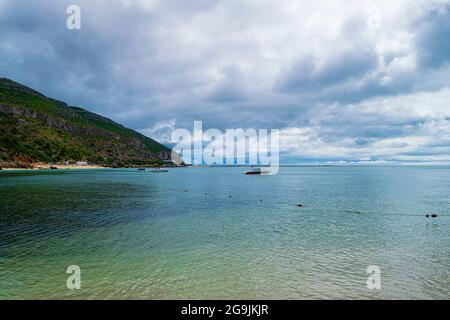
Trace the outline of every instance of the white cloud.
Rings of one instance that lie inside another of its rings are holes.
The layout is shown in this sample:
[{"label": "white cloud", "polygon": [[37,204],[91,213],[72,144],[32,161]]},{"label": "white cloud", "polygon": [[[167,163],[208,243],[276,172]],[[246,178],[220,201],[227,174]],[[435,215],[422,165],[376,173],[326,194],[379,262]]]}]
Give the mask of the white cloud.
[{"label": "white cloud", "polygon": [[151,137],[161,143],[169,143],[171,142],[171,138],[172,130],[173,132],[176,128],[176,122],[178,122],[174,119],[172,119],[168,121],[162,121],[158,122],[153,126],[149,128],[140,130],[141,133],[147,136]]},{"label": "white cloud", "polygon": [[[375,98],[358,104],[346,105],[335,105],[327,109],[323,108],[321,113],[312,118],[314,125],[300,128],[286,128],[281,131],[281,150],[290,156],[316,158],[327,158],[365,161],[369,159],[376,161],[450,161],[450,88],[431,93],[427,92],[387,98]],[[374,131],[368,135],[364,135],[367,129]]]}]

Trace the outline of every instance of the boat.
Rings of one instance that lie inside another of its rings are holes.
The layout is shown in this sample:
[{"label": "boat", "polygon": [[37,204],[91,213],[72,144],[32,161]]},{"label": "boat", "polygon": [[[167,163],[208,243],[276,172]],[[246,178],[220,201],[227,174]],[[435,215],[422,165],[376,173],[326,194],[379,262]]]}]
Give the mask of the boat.
[{"label": "boat", "polygon": [[266,175],[270,174],[270,171],[264,170],[263,170],[260,168],[255,168],[250,171],[244,173],[247,175]]}]

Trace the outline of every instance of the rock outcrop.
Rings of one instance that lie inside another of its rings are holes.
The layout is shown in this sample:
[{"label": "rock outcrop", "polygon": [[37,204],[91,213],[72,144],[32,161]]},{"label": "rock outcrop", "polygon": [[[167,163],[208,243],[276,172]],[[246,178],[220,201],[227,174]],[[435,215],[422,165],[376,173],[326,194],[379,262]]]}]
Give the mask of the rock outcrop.
[{"label": "rock outcrop", "polygon": [[161,165],[170,161],[171,150],[152,139],[101,116],[78,107],[71,107],[63,102],[46,97],[40,93],[23,85],[4,78],[0,78],[0,167],[27,167],[34,162],[59,162],[84,161],[109,166],[122,166]]}]

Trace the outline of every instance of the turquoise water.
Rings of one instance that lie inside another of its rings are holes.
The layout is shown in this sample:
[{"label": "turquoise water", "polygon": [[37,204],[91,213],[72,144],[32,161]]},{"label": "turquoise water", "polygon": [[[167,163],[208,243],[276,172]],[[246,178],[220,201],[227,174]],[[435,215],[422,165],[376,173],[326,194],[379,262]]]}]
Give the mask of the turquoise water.
[{"label": "turquoise water", "polygon": [[[0,172],[0,298],[63,299],[317,299],[341,298],[388,299],[450,299],[450,168],[440,167],[298,167],[284,168],[276,176],[245,176],[242,168],[174,169],[167,173],[152,174],[130,170],[97,170],[54,172]],[[81,269],[81,290],[66,289],[66,267],[77,264]],[[381,290],[368,290],[366,267],[377,264],[381,269]],[[425,218],[427,213],[439,214],[437,219]]]}]

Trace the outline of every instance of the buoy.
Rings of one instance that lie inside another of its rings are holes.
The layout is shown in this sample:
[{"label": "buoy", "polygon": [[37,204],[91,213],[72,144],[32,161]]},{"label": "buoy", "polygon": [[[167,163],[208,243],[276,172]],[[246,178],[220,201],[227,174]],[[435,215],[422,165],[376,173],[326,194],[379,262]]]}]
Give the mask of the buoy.
[{"label": "buoy", "polygon": [[356,214],[360,214],[363,212],[357,211],[346,210],[346,211],[343,212]]},{"label": "buoy", "polygon": [[431,216],[427,214],[426,217],[427,218],[429,218]]}]

